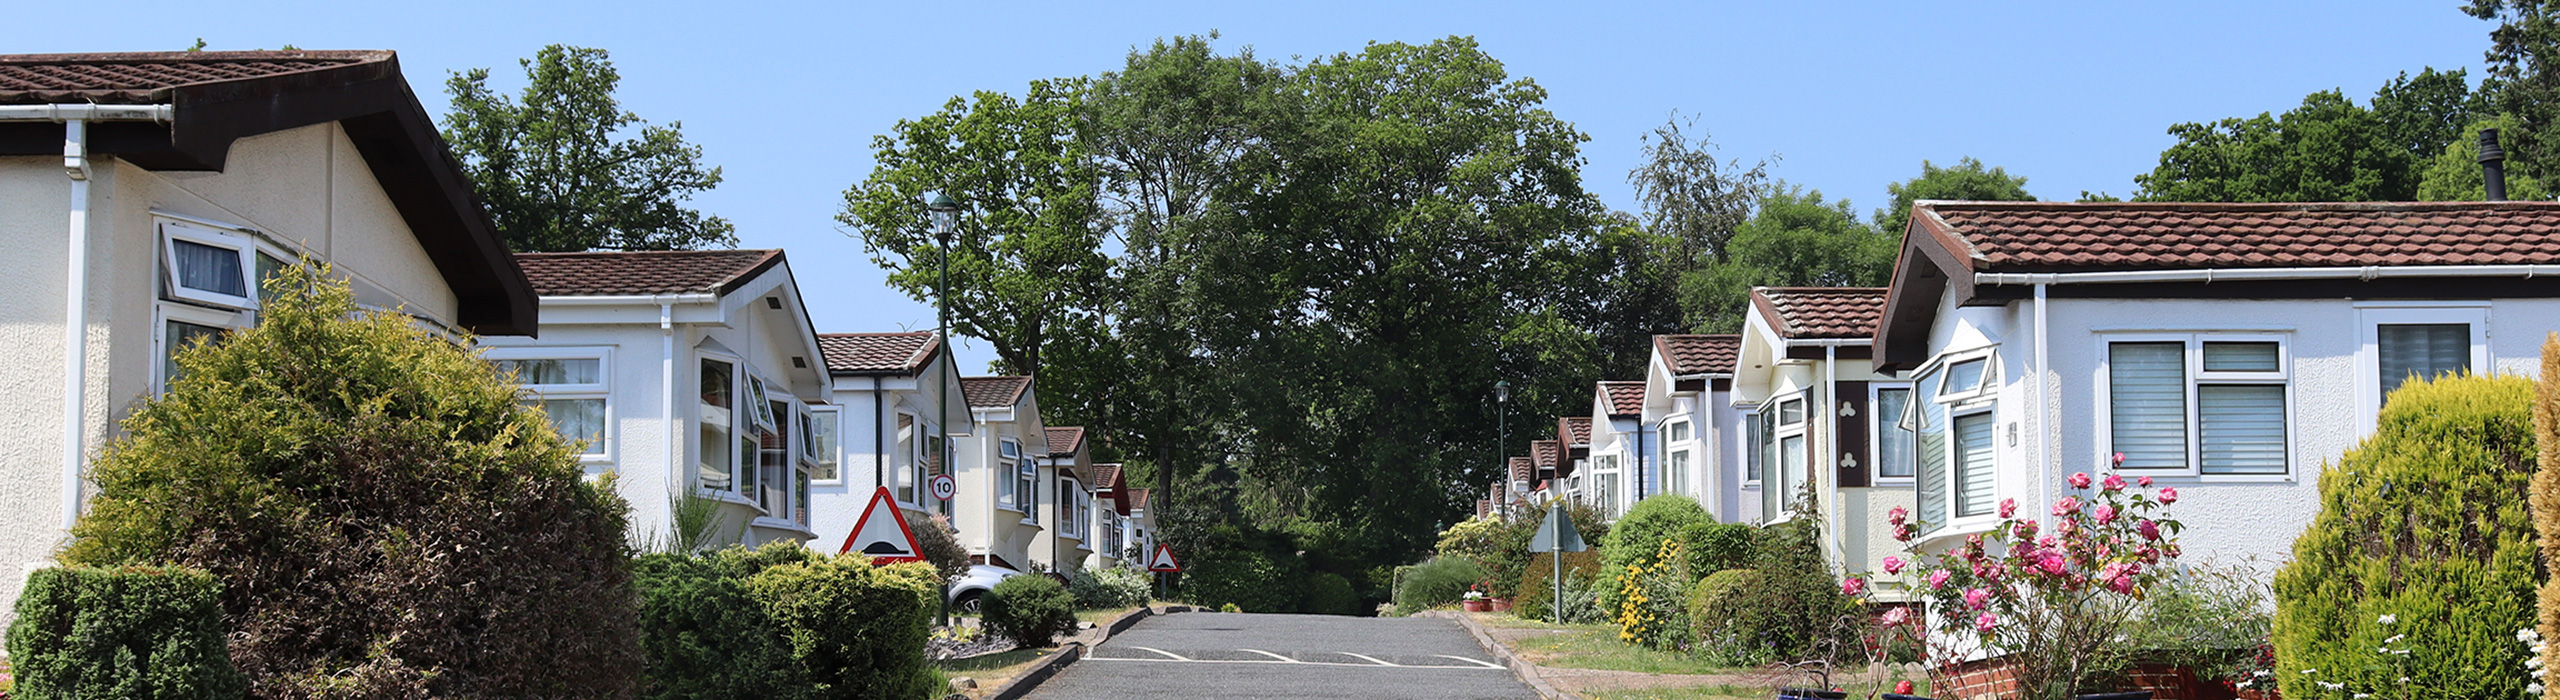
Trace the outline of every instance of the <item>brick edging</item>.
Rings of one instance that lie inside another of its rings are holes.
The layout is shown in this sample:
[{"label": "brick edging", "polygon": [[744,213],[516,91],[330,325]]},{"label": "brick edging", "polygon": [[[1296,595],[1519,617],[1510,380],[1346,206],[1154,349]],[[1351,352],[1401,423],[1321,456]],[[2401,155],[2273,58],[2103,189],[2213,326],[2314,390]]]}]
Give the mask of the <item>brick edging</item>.
[{"label": "brick edging", "polygon": [[1517,678],[1537,692],[1546,700],[1575,700],[1575,696],[1562,692],[1544,680],[1538,672],[1538,667],[1512,653],[1507,646],[1499,643],[1470,616],[1464,612],[1441,611],[1422,612],[1417,616],[1453,619],[1474,636],[1478,642],[1508,668]]},{"label": "brick edging", "polygon": [[1037,688],[1041,683],[1081,658],[1085,646],[1080,642],[1069,642],[1058,649],[1048,654],[1023,672],[989,695],[987,700],[1018,700]]}]

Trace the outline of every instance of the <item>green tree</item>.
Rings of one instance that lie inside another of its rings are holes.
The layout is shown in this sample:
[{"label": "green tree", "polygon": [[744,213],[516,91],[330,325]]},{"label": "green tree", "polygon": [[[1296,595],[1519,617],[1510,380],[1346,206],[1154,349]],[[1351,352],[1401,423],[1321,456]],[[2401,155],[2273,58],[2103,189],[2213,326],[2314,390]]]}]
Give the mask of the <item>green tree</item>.
[{"label": "green tree", "polygon": [[2542,0],[2469,0],[2462,11],[2476,18],[2498,24],[2490,33],[2491,46],[2485,53],[2489,74],[2481,89],[2490,108],[2515,117],[2520,127],[2511,139],[2511,162],[2518,173],[2545,178],[2560,172],[2560,4]]},{"label": "green tree", "polygon": [[1722,260],[1727,243],[1752,212],[1770,184],[1767,159],[1745,167],[1741,160],[1719,161],[1712,152],[1715,146],[1702,129],[1693,141],[1683,129],[1696,130],[1694,117],[1685,124],[1677,116],[1641,139],[1643,162],[1626,177],[1643,208],[1640,220],[1648,231],[1682,242],[1681,254]]},{"label": "green tree", "polygon": [[488,69],[480,68],[452,75],[445,84],[452,104],[443,134],[504,238],[515,251],[670,250],[735,244],[734,227],[726,220],[685,207],[691,196],[721,183],[721,169],[701,165],[701,148],[684,141],[680,122],[656,126],[621,108],[614,95],[620,79],[605,50],[554,44],[521,63],[530,81],[517,99],[499,95],[487,85]]},{"label": "green tree", "polygon": [[2210,124],[2184,123],[2168,129],[2179,141],[2161,154],[2160,164],[2153,172],[2136,177],[2138,201],[2252,202],[2402,201],[2415,194],[2416,179],[2409,151],[2391,141],[2384,121],[2335,90],[2308,95],[2299,107],[2279,117],[2264,114],[2248,119],[2231,118]]},{"label": "green tree", "polygon": [[1820,192],[1782,184],[1760,204],[1758,213],[1733,237],[1728,260],[1694,272],[1683,279],[1683,294],[1698,332],[1731,333],[1742,328],[1751,288],[1762,286],[1879,286],[1889,281],[1891,265],[1899,251],[1899,236],[1860,222],[1848,200],[1825,202]]},{"label": "green tree", "polygon": [[2370,102],[2370,109],[2380,123],[2380,139],[2407,152],[2420,167],[2455,141],[2465,136],[2464,127],[2491,114],[2482,95],[2471,90],[2465,68],[2442,72],[2428,66],[2415,78],[2403,72],[2380,87]]},{"label": "green tree", "polygon": [[1941,168],[1924,159],[1921,175],[1908,180],[1886,186],[1892,198],[1891,205],[1875,212],[1874,220],[1881,231],[1898,238],[1906,231],[1911,207],[1919,200],[2036,201],[2025,189],[2026,177],[2008,175],[2003,168],[1989,167],[1972,157],[1963,157],[1956,166]]},{"label": "green tree", "polygon": [[[2502,115],[2492,119],[2475,123],[2460,132],[2462,137],[2451,140],[2438,155],[2426,161],[2416,197],[2419,201],[2483,201],[2486,197],[2484,174],[2478,161],[2479,145],[2476,135],[2483,129],[2499,128],[2502,140],[2517,124],[2514,117]],[[2510,171],[2506,175],[2508,198],[2513,200],[2548,201],[2552,195],[2536,177]]]}]

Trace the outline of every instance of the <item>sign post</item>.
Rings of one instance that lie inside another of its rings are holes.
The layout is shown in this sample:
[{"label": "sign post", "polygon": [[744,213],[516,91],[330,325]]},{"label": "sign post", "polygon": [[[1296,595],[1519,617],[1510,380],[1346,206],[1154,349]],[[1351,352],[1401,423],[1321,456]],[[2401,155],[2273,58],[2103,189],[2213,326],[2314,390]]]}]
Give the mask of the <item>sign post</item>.
[{"label": "sign post", "polygon": [[1163,597],[1169,585],[1166,574],[1178,573],[1183,570],[1167,544],[1159,543],[1156,549],[1147,560],[1146,569],[1156,575],[1159,597]]},{"label": "sign post", "polygon": [[858,551],[870,557],[875,565],[882,564],[926,561],[922,554],[920,545],[887,488],[882,486],[876,492],[841,548],[839,554]]},{"label": "sign post", "polygon": [[1551,555],[1551,573],[1553,577],[1554,596],[1549,603],[1555,623],[1561,625],[1561,611],[1564,604],[1563,580],[1565,573],[1561,559],[1561,553],[1587,551],[1587,546],[1565,511],[1563,500],[1551,501],[1549,509],[1530,545],[1530,551],[1548,551]]}]

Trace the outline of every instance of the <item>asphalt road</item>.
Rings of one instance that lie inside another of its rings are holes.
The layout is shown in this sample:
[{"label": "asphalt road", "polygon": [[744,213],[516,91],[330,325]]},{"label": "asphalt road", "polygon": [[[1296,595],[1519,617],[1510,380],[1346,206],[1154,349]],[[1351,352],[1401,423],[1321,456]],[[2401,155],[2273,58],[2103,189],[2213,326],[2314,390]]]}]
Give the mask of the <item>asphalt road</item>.
[{"label": "asphalt road", "polygon": [[1211,613],[1154,615],[1097,646],[1027,697],[1033,700],[1251,698],[1409,698],[1421,700],[1534,699],[1540,697],[1501,666],[1457,622],[1441,619]]}]

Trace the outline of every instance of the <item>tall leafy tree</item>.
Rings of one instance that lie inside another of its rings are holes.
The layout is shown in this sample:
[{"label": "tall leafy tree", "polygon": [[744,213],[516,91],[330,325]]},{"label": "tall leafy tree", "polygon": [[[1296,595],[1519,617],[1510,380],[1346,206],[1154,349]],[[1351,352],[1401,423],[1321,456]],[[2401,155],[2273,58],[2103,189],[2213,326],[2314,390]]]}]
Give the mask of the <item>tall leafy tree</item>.
[{"label": "tall leafy tree", "polygon": [[2441,71],[2428,67],[2415,77],[2403,72],[2380,87],[2370,102],[2370,109],[2380,123],[2380,140],[2408,152],[2419,165],[2443,151],[2451,143],[2464,135],[2463,129],[2477,120],[2492,116],[2484,93],[2473,91],[2467,80],[2467,69]]},{"label": "tall leafy tree", "polygon": [[[2423,201],[2480,201],[2486,198],[2485,177],[2478,160],[2480,150],[2477,134],[2486,129],[2500,129],[2502,141],[2517,129],[2517,120],[2510,116],[2502,116],[2474,123],[2460,132],[2461,136],[2448,143],[2440,154],[2426,161],[2416,199]],[[2506,174],[2506,193],[2510,200],[2549,201],[2552,194],[2537,177],[2511,171]]]},{"label": "tall leafy tree", "polygon": [[[1642,206],[1641,221],[1650,232],[1682,242],[1686,254],[1722,260],[1727,242],[1748,218],[1769,184],[1767,159],[1745,167],[1741,160],[1719,161],[1707,133],[1697,128],[1694,119],[1684,122],[1676,117],[1642,138],[1643,161],[1627,178]],[[1693,140],[1687,132],[1699,132]]]},{"label": "tall leafy tree", "polygon": [[1887,185],[1892,204],[1875,212],[1876,226],[1886,234],[1898,237],[1907,229],[1911,207],[1920,200],[2031,201],[2036,199],[2025,190],[2026,177],[2012,176],[2000,167],[1988,167],[1972,157],[1963,157],[1956,165],[1942,168],[1924,160],[1921,174],[1909,180]]},{"label": "tall leafy tree", "polygon": [[620,79],[605,50],[554,44],[521,63],[530,82],[516,99],[500,95],[489,88],[487,68],[452,75],[446,83],[452,106],[443,134],[510,247],[517,251],[670,250],[735,244],[733,225],[685,206],[692,196],[720,184],[721,169],[703,166],[701,148],[684,141],[680,121],[656,126],[621,108],[614,94]]},{"label": "tall leafy tree", "polygon": [[1754,218],[1735,234],[1728,260],[1690,274],[1683,279],[1683,294],[1700,332],[1731,333],[1741,329],[1751,288],[1762,286],[1880,286],[1889,281],[1891,266],[1897,254],[1899,237],[1860,221],[1848,200],[1825,201],[1820,192],[1781,184],[1762,201]]},{"label": "tall leafy tree", "polygon": [[2159,165],[2153,172],[2136,177],[2138,200],[2224,202],[2405,201],[2415,193],[2414,157],[2404,148],[2392,142],[2381,118],[2336,91],[2323,91],[2307,96],[2301,106],[2278,117],[2263,114],[2247,119],[2232,118],[2209,124],[2188,122],[2168,129],[2179,141],[2162,153]]},{"label": "tall leafy tree", "polygon": [[2522,174],[2545,177],[2560,173],[2560,4],[2546,0],[2469,0],[2462,11],[2476,18],[2498,24],[2490,33],[2491,46],[2484,55],[2490,68],[2482,92],[2490,93],[2490,107],[2515,117],[2520,127],[2510,140],[2513,152],[2511,161]]}]

